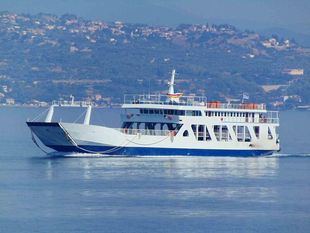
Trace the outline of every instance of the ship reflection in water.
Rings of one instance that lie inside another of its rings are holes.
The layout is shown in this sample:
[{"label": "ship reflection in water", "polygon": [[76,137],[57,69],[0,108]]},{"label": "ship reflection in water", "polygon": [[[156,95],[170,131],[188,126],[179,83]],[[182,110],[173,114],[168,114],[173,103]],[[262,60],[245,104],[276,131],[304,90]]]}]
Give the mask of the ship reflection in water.
[{"label": "ship reflection in water", "polygon": [[[259,178],[276,176],[279,166],[277,157],[244,158],[230,157],[144,157],[146,158],[138,157],[131,158],[121,157],[110,158],[92,157],[88,156],[81,159],[82,155],[76,154],[71,154],[70,159],[66,157],[49,157],[44,159],[47,163],[47,177],[52,178],[53,169],[58,169],[58,166],[67,166],[66,170],[71,168],[78,169],[83,173],[83,179],[101,178],[106,179],[115,177],[130,176],[140,176],[148,177],[150,176],[166,178],[188,178],[197,179],[201,178],[205,179],[228,178]],[[61,164],[58,160],[62,160]]]},{"label": "ship reflection in water", "polygon": [[[139,213],[148,216],[156,215],[195,216],[224,216],[233,215],[243,216],[265,212],[264,207],[254,211],[251,208],[244,210],[242,204],[252,203],[263,205],[267,205],[276,201],[278,197],[277,189],[272,183],[278,175],[278,158],[268,158],[198,157],[189,158],[185,157],[173,158],[169,157],[125,158],[76,158],[48,158],[40,161],[46,163],[44,170],[46,179],[50,181],[60,180],[65,186],[78,185],[79,194],[75,198],[103,203],[102,205],[84,206],[84,214],[91,216],[101,214],[105,216],[128,215],[136,214],[137,204],[139,208]],[[71,198],[70,189],[63,188],[62,198]],[[222,206],[221,202],[230,203],[230,210]],[[110,211],[115,208],[119,209],[116,211]],[[53,193],[51,189],[49,194]]]}]

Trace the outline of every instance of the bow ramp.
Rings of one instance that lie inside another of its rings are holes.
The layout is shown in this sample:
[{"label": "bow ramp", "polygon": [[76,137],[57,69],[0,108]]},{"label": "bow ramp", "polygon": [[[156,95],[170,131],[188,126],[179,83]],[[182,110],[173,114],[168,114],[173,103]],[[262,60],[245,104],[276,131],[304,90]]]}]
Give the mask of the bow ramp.
[{"label": "bow ramp", "polygon": [[40,140],[42,143],[48,147],[52,148],[56,146],[76,146],[76,144],[69,134],[68,133],[61,124],[60,122],[27,122],[28,127],[30,128],[32,133],[36,135]]}]

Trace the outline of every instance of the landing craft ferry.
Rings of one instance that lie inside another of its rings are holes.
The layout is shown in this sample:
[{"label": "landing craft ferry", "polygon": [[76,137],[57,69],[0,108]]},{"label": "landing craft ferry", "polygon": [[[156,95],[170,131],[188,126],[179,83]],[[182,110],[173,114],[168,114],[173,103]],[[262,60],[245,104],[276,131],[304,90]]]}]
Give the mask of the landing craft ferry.
[{"label": "landing craft ferry", "polygon": [[52,118],[55,105],[51,106],[45,120],[41,122],[30,121],[26,123],[34,135],[46,146],[60,152],[76,152],[128,156],[154,156],[158,155],[167,156],[179,155],[184,156],[254,156],[269,155],[280,149],[278,132],[279,122],[278,112],[272,111],[267,111],[265,104],[235,104],[215,102],[208,102],[205,97],[189,96],[184,96],[180,93],[174,93],[174,87],[175,71],[173,70],[168,93],[164,95],[125,95],[122,107],[124,111],[121,117],[122,121],[121,128],[111,128],[103,126],[90,124],[91,113],[92,109],[91,105],[87,106],[84,123],[75,123],[53,122]]}]

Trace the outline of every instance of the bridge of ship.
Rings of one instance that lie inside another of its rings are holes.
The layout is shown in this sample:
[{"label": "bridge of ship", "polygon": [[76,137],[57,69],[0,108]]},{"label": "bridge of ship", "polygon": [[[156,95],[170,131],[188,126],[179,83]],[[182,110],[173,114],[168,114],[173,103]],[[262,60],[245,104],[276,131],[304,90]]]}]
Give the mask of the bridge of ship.
[{"label": "bridge of ship", "polygon": [[[127,110],[132,109],[137,109],[140,111],[135,115],[139,116],[144,114],[153,115],[162,115],[174,117],[179,116],[203,116],[222,119],[220,120],[224,122],[253,123],[279,123],[278,111],[266,111],[266,104],[242,103],[238,104],[230,103],[222,103],[218,101],[208,102],[206,97],[196,96],[183,96],[177,101],[173,101],[165,95],[157,94],[159,95],[125,95],[124,100],[123,108]],[[255,113],[257,117],[253,118]],[[199,114],[196,113],[198,110]]]}]

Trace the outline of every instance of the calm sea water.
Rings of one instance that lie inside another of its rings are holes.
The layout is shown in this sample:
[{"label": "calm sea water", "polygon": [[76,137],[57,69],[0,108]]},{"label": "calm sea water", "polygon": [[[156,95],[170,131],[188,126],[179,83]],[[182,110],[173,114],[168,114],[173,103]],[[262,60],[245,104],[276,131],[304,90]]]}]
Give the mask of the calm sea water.
[{"label": "calm sea water", "polygon": [[[30,134],[25,124],[25,119],[34,117],[44,109],[37,108],[8,108],[0,107],[0,176],[0,232],[8,233],[13,232],[128,232],[132,233],[149,232],[310,232],[310,112],[281,112],[281,138],[282,150],[280,155],[260,158],[205,158],[201,157],[189,158],[171,158],[167,157],[157,158],[84,158],[76,157],[68,158],[47,156],[35,147],[31,140]],[[109,125],[117,126],[119,110],[96,110],[93,118],[94,122],[102,122]],[[78,108],[64,113],[64,120],[72,120],[82,112]],[[56,113],[56,118],[60,118],[60,114]]]}]

